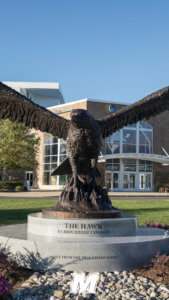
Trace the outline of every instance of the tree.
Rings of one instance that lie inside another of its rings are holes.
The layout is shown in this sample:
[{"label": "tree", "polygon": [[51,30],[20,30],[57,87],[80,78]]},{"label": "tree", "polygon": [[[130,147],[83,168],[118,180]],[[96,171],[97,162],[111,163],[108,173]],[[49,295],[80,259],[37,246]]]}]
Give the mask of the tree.
[{"label": "tree", "polygon": [[39,138],[36,137],[34,133],[31,133],[29,128],[20,123],[12,122],[8,120],[0,120],[0,168],[2,169],[3,177],[7,177],[5,175],[7,170],[35,170],[38,164],[37,159],[37,154],[39,147]]}]

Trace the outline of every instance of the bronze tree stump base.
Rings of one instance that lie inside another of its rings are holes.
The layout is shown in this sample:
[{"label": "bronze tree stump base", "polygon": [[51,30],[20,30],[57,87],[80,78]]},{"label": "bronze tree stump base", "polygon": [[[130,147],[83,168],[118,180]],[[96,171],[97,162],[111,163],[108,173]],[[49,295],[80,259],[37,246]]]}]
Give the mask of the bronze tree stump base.
[{"label": "bronze tree stump base", "polygon": [[63,211],[57,211],[57,210],[53,208],[49,208],[47,209],[43,209],[42,212],[42,216],[45,217],[49,218],[66,219],[72,218],[93,219],[104,219],[117,218],[121,217],[121,211],[116,209],[115,209],[108,211],[92,211],[87,212]]}]

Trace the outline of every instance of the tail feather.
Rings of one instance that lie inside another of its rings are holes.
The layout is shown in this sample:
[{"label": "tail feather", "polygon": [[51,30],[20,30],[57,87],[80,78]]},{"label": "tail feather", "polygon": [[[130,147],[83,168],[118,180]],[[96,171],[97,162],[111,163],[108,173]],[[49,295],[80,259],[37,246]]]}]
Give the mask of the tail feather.
[{"label": "tail feather", "polygon": [[[67,156],[60,164],[60,165],[56,167],[53,171],[51,175],[53,176],[56,175],[61,175],[68,174],[68,175],[72,174],[72,171],[69,159]],[[78,173],[81,175],[87,175],[89,173],[89,169],[87,163],[86,165],[86,161],[79,161],[78,169]],[[96,169],[96,177],[101,177],[101,175],[97,167]]]}]

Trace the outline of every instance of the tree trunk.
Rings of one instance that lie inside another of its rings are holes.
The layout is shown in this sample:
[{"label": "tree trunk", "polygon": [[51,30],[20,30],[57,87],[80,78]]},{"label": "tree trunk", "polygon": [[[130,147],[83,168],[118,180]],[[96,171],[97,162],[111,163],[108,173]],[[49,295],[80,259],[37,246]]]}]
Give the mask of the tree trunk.
[{"label": "tree trunk", "polygon": [[5,168],[3,168],[1,169],[2,173],[2,180],[4,181],[8,181],[8,170]]}]

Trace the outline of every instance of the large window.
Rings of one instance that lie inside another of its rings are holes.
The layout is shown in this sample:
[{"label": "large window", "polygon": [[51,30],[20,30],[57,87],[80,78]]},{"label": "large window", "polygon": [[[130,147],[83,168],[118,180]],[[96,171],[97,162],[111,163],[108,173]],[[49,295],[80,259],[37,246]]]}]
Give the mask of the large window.
[{"label": "large window", "polygon": [[110,159],[106,160],[106,170],[116,171],[120,171],[120,159]]},{"label": "large window", "polygon": [[152,180],[153,166],[152,161],[141,160],[129,159],[121,158],[123,159],[107,159],[106,162],[106,173],[105,177],[106,181],[106,185],[107,189],[124,190],[152,190]]},{"label": "large window", "polygon": [[136,171],[136,160],[132,159],[123,159],[123,171],[126,171],[124,172],[128,171],[132,172],[130,171]]},{"label": "large window", "polygon": [[150,125],[144,122],[139,122],[139,153],[146,153],[151,154],[152,152],[152,129]]},{"label": "large window", "polygon": [[150,154],[153,153],[153,130],[151,126],[147,123],[142,121],[135,124],[130,125],[116,132],[110,136],[106,138],[106,148],[105,146],[106,151],[106,155],[118,153],[146,153]]},{"label": "large window", "polygon": [[116,132],[113,135],[109,136],[106,140],[106,154],[119,153],[120,153],[120,130]]},{"label": "large window", "polygon": [[134,129],[135,130],[131,129],[125,128],[121,131],[123,132],[123,136],[122,140],[123,144],[123,150],[122,148],[123,153],[136,153],[136,130]]},{"label": "large window", "polygon": [[[125,158],[125,154],[121,159],[113,158],[113,154],[134,153],[138,154],[140,153],[149,154],[153,154],[153,128],[147,123],[142,121],[128,126],[127,126],[119,130],[110,136],[105,140],[106,147],[105,148],[105,155],[110,155],[108,160],[106,158],[106,178],[111,178],[111,184],[108,182],[110,186],[109,188],[117,190],[152,190],[152,181],[153,165],[151,161],[141,160],[131,159],[133,158]],[[129,155],[129,157],[134,157],[134,155]]]},{"label": "large window", "polygon": [[51,176],[51,172],[63,161],[66,156],[66,145],[65,141],[56,137],[54,137],[48,134],[44,134],[44,159],[43,178],[43,184],[46,185],[63,185],[66,183],[67,177],[66,175],[60,176]]},{"label": "large window", "polygon": [[139,160],[139,172],[152,172],[152,162],[150,161],[143,160]]}]

